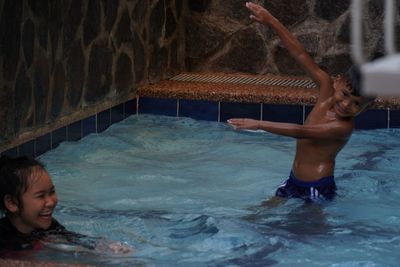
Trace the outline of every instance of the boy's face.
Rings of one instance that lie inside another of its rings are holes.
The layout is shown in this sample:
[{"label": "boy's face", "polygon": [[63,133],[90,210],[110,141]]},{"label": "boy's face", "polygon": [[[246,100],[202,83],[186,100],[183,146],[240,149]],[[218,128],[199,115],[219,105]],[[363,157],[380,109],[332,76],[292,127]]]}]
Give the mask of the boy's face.
[{"label": "boy's face", "polygon": [[339,76],[334,79],[334,87],[335,91],[334,98],[335,98],[334,111],[338,117],[343,118],[348,118],[357,116],[361,112],[368,106],[371,101],[367,97],[353,95],[350,83],[342,76]]},{"label": "boy's face", "polygon": [[35,228],[46,229],[50,227],[52,220],[52,215],[53,211],[56,206],[58,201],[54,186],[48,173],[44,170],[37,168],[32,174],[26,192],[22,193],[21,201],[12,216],[13,218],[14,225],[20,232],[27,233],[32,232]]}]

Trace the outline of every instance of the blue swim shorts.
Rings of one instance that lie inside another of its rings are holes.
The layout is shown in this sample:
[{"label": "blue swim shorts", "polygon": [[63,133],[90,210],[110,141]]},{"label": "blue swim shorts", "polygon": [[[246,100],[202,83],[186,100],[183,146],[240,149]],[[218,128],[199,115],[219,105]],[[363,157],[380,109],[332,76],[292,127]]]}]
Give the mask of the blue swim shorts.
[{"label": "blue swim shorts", "polygon": [[288,179],[277,188],[275,195],[279,197],[290,198],[300,198],[309,201],[315,202],[321,200],[331,200],[335,197],[337,188],[334,180],[334,176],[329,176],[321,178],[317,181],[309,182],[305,182],[297,179],[294,175],[292,170]]}]

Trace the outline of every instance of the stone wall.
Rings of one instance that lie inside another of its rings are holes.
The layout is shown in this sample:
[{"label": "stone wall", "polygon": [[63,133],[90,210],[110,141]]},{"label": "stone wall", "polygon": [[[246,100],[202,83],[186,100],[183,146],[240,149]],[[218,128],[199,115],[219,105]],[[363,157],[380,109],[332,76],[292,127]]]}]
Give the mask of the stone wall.
[{"label": "stone wall", "polygon": [[[0,0],[0,145],[22,134],[56,122],[88,107],[100,107],[107,101],[117,102],[133,98],[138,85],[156,82],[182,71],[233,72],[305,75],[283,47],[272,30],[249,21],[249,13],[244,6],[246,0],[21,0]],[[349,45],[350,0],[269,0],[259,2],[265,6],[302,41],[309,52],[321,66],[331,73],[338,73],[350,66]],[[365,54],[371,57],[382,55],[383,31],[383,0],[364,0]],[[399,22],[400,1],[397,1],[397,22]],[[397,39],[399,44],[400,31],[397,27]]]},{"label": "stone wall", "polygon": [[[187,16],[186,27],[186,43],[187,51],[186,60],[188,69],[192,71],[207,71],[265,73],[300,75],[305,74],[282,46],[272,29],[250,22],[249,13],[245,7],[245,0],[193,0],[188,3],[191,16]],[[262,4],[292,32],[296,35],[320,66],[332,73],[339,73],[351,65],[351,59],[349,55],[350,27],[350,0],[292,0],[288,1],[276,0],[267,0],[263,1],[254,1]],[[371,58],[382,55],[383,30],[382,26],[384,9],[383,0],[363,0],[364,14],[365,55]],[[400,2],[397,0],[397,25],[399,25]],[[400,44],[400,31],[397,27],[397,43]]]},{"label": "stone wall", "polygon": [[185,6],[183,0],[21,0],[0,0],[0,143],[17,137],[21,133],[50,124],[77,111],[88,107],[99,106],[106,101],[118,101],[132,96],[139,84],[158,81],[181,71],[184,67],[183,11]]}]

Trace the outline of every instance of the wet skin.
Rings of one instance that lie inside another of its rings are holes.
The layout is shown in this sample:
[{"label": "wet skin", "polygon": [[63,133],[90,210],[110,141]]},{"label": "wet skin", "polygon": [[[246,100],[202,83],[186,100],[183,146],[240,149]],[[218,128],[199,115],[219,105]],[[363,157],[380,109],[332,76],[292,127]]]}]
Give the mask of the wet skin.
[{"label": "wet skin", "polygon": [[366,108],[370,102],[366,97],[353,95],[348,81],[342,76],[338,76],[333,78],[320,68],[309,55],[300,42],[274,17],[264,8],[256,4],[248,2],[246,6],[251,13],[250,18],[254,21],[271,27],[280,38],[282,42],[292,56],[319,86],[319,94],[317,102],[308,116],[303,125],[268,121],[263,121],[244,118],[237,118],[229,119],[227,122],[237,129],[261,129],[275,134],[292,137],[297,139],[295,156],[292,167],[293,172],[298,179],[305,181],[315,181],[327,176],[334,175],[335,159],[339,151],[344,147],[352,133],[354,126],[354,117]]}]

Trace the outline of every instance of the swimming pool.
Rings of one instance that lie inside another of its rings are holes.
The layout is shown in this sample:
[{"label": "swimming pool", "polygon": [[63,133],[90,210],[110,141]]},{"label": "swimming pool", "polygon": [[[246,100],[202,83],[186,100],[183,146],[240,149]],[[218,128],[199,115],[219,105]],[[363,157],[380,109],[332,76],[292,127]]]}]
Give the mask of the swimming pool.
[{"label": "swimming pool", "polygon": [[45,164],[54,181],[59,197],[59,205],[54,216],[69,229],[92,236],[101,236],[126,243],[136,248],[134,256],[118,256],[62,253],[44,250],[31,257],[36,259],[110,266],[345,266],[398,266],[400,243],[400,187],[397,182],[400,158],[400,130],[395,129],[356,131],[348,144],[338,157],[336,174],[339,196],[335,201],[318,206],[304,205],[300,200],[290,200],[284,205],[274,208],[261,207],[261,202],[272,196],[277,185],[289,174],[295,143],[292,139],[259,132],[236,131],[224,123],[143,114],[131,116],[100,134],[92,134],[77,142],[64,142],[57,148],[44,154],[40,158]]}]

